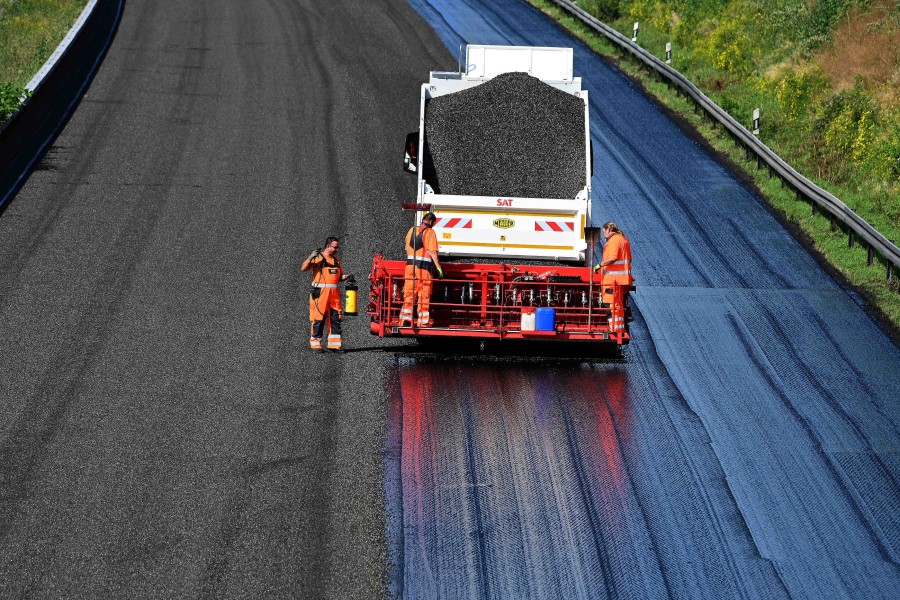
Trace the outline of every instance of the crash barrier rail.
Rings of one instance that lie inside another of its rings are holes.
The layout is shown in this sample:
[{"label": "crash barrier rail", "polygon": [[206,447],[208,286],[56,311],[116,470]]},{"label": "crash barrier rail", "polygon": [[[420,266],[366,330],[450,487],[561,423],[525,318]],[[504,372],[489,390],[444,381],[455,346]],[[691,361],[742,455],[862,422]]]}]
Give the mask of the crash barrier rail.
[{"label": "crash barrier rail", "polygon": [[32,169],[61,130],[89,85],[112,41],[124,8],[124,0],[91,0],[85,7],[76,22],[56,49],[26,87],[30,95],[12,118],[0,127],[0,214],[4,210],[26,180]]},{"label": "crash barrier rail", "polygon": [[90,0],[85,6],[76,21],[54,51],[31,79],[25,86],[25,94],[21,99],[21,104],[9,119],[0,122],[0,134],[9,125],[28,103],[31,97],[37,92],[64,55],[93,12],[98,0]]},{"label": "crash barrier rail", "polygon": [[722,125],[730,134],[737,144],[742,145],[748,153],[754,153],[757,157],[757,165],[767,164],[770,174],[776,174],[781,178],[782,184],[794,190],[798,199],[805,199],[811,203],[813,214],[820,210],[828,215],[834,228],[836,219],[843,223],[848,232],[848,246],[853,247],[858,236],[868,249],[867,264],[872,265],[876,253],[886,261],[886,279],[892,280],[894,267],[900,267],[900,248],[877,230],[836,197],[812,182],[795,170],[729,114],[712,101],[681,73],[622,34],[598,20],[592,15],[568,0],[550,0],[605,37],[616,46],[630,54],[647,68],[655,72],[672,86],[693,100],[696,111],[702,110],[709,119]]},{"label": "crash barrier rail", "polygon": [[85,24],[93,13],[98,0],[90,0],[86,5],[75,22],[61,42],[31,80],[26,84],[25,88],[30,94],[34,94],[41,86],[48,76],[55,68]]},{"label": "crash barrier rail", "polygon": [[[588,269],[583,267],[539,267],[502,265],[444,264],[444,277],[433,279],[429,307],[433,326],[428,328],[400,327],[400,311],[404,301],[405,261],[385,261],[376,256],[370,280],[372,284],[367,313],[372,316],[373,332],[379,335],[431,335],[508,338],[549,337],[573,340],[603,340],[626,344],[629,338],[625,323],[631,319],[625,300],[633,287],[620,285],[605,286],[612,291],[612,302],[603,305],[599,275],[591,283]],[[554,322],[551,330],[523,329],[523,313],[535,312],[541,307],[554,308]],[[620,326],[611,325],[617,316]]]}]

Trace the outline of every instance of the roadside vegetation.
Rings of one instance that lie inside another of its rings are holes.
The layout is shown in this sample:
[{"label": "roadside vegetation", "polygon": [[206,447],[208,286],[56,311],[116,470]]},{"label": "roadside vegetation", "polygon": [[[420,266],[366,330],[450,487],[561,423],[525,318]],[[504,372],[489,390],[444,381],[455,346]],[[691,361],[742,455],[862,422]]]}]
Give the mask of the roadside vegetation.
[{"label": "roadside vegetation", "polygon": [[[639,22],[638,44],[664,60],[666,42],[672,43],[672,65],[750,130],[754,108],[761,109],[761,140],[805,176],[834,194],[894,243],[900,242],[900,0],[578,0],[577,5],[630,38],[635,22]],[[900,325],[900,272],[888,283],[884,263],[867,266],[867,251],[859,244],[849,249],[847,234],[831,227],[827,217],[813,215],[809,204],[799,200],[744,155],[724,132],[693,112],[693,104],[626,59],[613,45],[548,0],[528,0],[601,53],[614,59],[618,65],[691,126],[745,173],[788,223],[879,310],[897,332]]]},{"label": "roadside vegetation", "polygon": [[25,86],[56,48],[78,17],[88,0],[0,0],[0,122],[7,120],[17,109],[25,94]]}]

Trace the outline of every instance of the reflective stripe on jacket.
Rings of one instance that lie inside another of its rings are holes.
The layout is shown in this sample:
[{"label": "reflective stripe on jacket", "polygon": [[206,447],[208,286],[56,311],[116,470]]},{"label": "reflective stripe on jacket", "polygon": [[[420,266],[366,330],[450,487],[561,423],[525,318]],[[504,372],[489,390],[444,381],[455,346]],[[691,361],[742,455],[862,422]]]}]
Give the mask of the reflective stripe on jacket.
[{"label": "reflective stripe on jacket", "polygon": [[633,280],[631,268],[632,256],[629,242],[625,236],[620,233],[614,233],[607,241],[604,247],[601,262],[613,261],[602,268],[602,283],[616,283],[622,285],[629,285],[633,284]]},{"label": "reflective stripe on jacket", "polygon": [[338,314],[342,314],[341,296],[339,288],[343,273],[340,261],[335,257],[331,263],[327,262],[324,256],[318,256],[310,262],[313,272],[313,279],[311,283],[310,304],[310,320],[314,322],[327,319],[330,310],[335,310]]},{"label": "reflective stripe on jacket", "polygon": [[436,272],[432,259],[428,254],[429,251],[436,253],[438,252],[437,238],[432,228],[420,225],[415,227],[410,228],[405,238],[407,258],[407,265],[413,265],[417,268],[425,270],[432,274]]}]

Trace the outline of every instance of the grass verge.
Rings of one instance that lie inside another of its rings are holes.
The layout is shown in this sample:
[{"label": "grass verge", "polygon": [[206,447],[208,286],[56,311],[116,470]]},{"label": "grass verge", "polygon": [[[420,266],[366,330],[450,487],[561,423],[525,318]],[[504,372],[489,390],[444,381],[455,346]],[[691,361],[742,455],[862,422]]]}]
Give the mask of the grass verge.
[{"label": "grass verge", "polygon": [[900,274],[895,271],[892,281],[886,281],[886,265],[877,258],[872,266],[867,266],[867,250],[859,244],[849,249],[847,234],[839,229],[832,229],[829,219],[821,215],[813,215],[809,202],[797,200],[793,191],[782,186],[779,178],[769,178],[767,170],[758,171],[755,157],[748,161],[742,149],[736,148],[730,136],[721,128],[713,128],[709,121],[694,113],[693,102],[678,95],[664,83],[642,70],[619,49],[583,23],[547,0],[528,0],[532,5],[552,18],[599,54],[611,60],[673,115],[687,132],[704,140],[710,149],[720,156],[739,177],[752,186],[773,209],[780,220],[802,242],[809,248],[827,270],[856,291],[863,301],[863,305],[895,340],[900,340]]},{"label": "grass verge", "polygon": [[13,115],[25,91],[24,87],[54,51],[77,19],[88,0],[0,0],[0,87],[0,123]]}]

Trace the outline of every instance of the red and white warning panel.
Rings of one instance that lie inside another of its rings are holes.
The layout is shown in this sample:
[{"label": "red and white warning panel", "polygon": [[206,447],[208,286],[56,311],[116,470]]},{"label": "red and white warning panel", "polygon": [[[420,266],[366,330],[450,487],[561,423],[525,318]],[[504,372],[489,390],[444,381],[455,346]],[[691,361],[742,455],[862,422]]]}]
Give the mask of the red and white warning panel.
[{"label": "red and white warning panel", "polygon": [[541,232],[575,232],[575,221],[554,221],[536,220],[534,226],[534,230]]},{"label": "red and white warning panel", "polygon": [[[589,207],[581,193],[573,199],[516,198],[465,196],[426,194],[427,206],[436,216],[435,228],[441,255],[445,257],[495,257],[582,262],[585,258],[587,246],[583,230],[590,218]],[[417,222],[425,213],[422,209],[417,216]]]},{"label": "red and white warning panel", "polygon": [[457,229],[468,229],[472,228],[472,219],[447,217],[438,217],[434,225],[435,228]]}]

